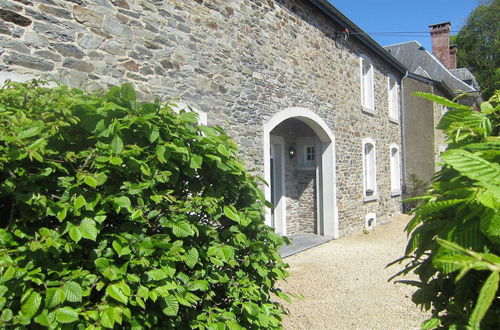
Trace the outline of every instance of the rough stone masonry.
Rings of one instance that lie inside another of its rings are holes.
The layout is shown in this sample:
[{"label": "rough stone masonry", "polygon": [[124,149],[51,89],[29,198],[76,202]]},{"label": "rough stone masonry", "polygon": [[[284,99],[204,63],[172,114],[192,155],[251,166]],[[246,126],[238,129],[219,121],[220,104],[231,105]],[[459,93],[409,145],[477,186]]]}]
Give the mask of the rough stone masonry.
[{"label": "rough stone masonry", "polygon": [[[10,0],[0,0],[0,74],[23,74],[57,80],[69,85],[89,89],[96,89],[131,81],[144,98],[158,97],[164,100],[177,98],[208,114],[208,124],[223,126],[239,145],[244,162],[258,175],[263,172],[263,124],[276,113],[290,107],[304,107],[314,112],[324,120],[335,135],[337,196],[341,235],[363,228],[365,214],[375,212],[380,221],[400,213],[401,201],[400,196],[391,196],[389,147],[391,143],[401,144],[400,125],[389,120],[387,78],[390,73],[398,78],[398,72],[354,38],[346,38],[339,32],[344,29],[307,1],[293,0]],[[379,198],[370,202],[363,202],[362,140],[370,136],[376,143],[376,175]],[[375,114],[362,112],[359,57],[360,53],[369,56],[374,66]],[[304,199],[315,200],[308,189]],[[306,180],[301,185],[315,187]],[[295,228],[308,227],[298,223]],[[299,208],[298,212],[308,213]]]}]

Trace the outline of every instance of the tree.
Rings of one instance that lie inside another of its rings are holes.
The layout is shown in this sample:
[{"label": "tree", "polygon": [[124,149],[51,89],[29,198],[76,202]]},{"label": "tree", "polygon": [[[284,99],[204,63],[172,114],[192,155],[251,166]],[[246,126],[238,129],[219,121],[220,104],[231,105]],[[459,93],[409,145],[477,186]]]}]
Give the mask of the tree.
[{"label": "tree", "polygon": [[431,188],[425,195],[415,198],[423,203],[413,210],[414,217],[407,225],[406,230],[410,236],[405,255],[397,261],[408,260],[406,268],[397,275],[413,272],[418,276],[418,281],[400,281],[418,287],[412,298],[413,302],[428,310],[432,308],[432,317],[422,324],[422,329],[497,329],[500,322],[500,302],[499,296],[500,268],[500,140],[497,133],[500,125],[500,90],[489,101],[482,104],[480,112],[435,95],[422,93],[416,94],[450,108],[437,126],[447,134],[448,149],[441,155],[443,168],[435,175]]},{"label": "tree", "polygon": [[287,298],[274,284],[287,276],[286,266],[276,250],[284,240],[264,223],[262,213],[265,201],[256,181],[238,159],[235,144],[219,127],[198,126],[196,114],[189,111],[176,114],[171,104],[143,103],[136,100],[135,92],[129,84],[111,88],[105,93],[91,94],[65,87],[45,88],[36,81],[24,84],[11,83],[0,89],[0,329],[48,328],[53,329],[131,329],[232,329],[279,328],[283,309],[275,297]]},{"label": "tree", "polygon": [[498,51],[500,48],[500,21],[498,18],[500,15],[500,0],[491,0],[479,5],[469,16],[467,22],[461,29],[455,38],[458,49],[457,56],[459,67],[467,67],[475,75],[482,90],[482,95],[484,99],[489,99],[492,95],[494,91],[500,89],[500,55]]}]

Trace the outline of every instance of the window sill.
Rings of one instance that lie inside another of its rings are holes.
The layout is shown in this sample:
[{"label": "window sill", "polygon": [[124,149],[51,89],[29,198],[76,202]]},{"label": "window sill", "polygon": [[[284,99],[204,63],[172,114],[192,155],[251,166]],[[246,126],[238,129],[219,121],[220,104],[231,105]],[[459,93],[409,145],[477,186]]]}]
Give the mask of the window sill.
[{"label": "window sill", "polygon": [[315,171],[316,169],[316,167],[297,167],[296,169],[299,171]]},{"label": "window sill", "polygon": [[396,197],[401,195],[401,191],[399,190],[393,190],[395,191],[391,191],[391,197]]},{"label": "window sill", "polygon": [[363,196],[363,202],[368,202],[377,201],[378,199],[378,194],[375,194],[371,196]]},{"label": "window sill", "polygon": [[400,123],[399,119],[391,117],[389,117],[389,121],[396,124],[400,124]]},{"label": "window sill", "polygon": [[375,115],[376,115],[376,110],[374,109],[363,106],[362,107],[362,111],[368,114]]}]

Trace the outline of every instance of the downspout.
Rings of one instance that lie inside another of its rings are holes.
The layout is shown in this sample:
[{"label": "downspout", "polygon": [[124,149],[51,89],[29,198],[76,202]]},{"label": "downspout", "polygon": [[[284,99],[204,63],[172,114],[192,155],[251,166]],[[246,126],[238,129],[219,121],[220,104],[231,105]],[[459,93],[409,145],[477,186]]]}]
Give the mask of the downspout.
[{"label": "downspout", "polygon": [[405,99],[404,84],[405,80],[408,78],[410,73],[406,69],[405,74],[401,80],[401,91],[400,106],[401,120],[400,125],[402,146],[401,147],[402,151],[401,156],[402,154],[402,178],[403,182],[402,197],[404,197],[406,193],[407,186],[407,182],[406,173],[407,172],[406,165],[406,157],[405,124],[405,116],[406,108],[404,107],[405,103]]}]

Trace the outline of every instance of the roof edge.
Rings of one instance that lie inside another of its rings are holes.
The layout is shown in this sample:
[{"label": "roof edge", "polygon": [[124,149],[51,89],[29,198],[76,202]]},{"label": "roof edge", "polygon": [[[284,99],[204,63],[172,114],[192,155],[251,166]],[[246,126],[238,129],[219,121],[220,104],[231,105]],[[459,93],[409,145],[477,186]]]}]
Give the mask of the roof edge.
[{"label": "roof edge", "polygon": [[347,27],[351,31],[356,33],[353,36],[392,66],[405,75],[407,68],[374,40],[370,37],[360,28],[350,20],[326,0],[307,0],[312,4],[333,20],[333,21],[342,26]]}]

